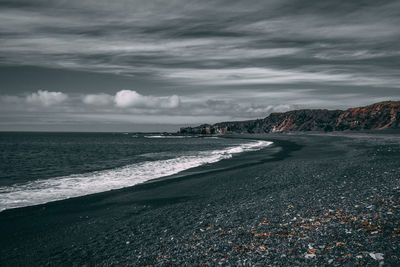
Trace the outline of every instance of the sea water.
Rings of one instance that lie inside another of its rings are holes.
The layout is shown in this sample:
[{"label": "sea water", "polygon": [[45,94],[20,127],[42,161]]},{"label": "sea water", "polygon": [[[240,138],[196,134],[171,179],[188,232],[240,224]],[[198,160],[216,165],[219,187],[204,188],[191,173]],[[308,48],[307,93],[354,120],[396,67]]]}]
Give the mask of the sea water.
[{"label": "sea water", "polygon": [[268,146],[272,143],[267,141],[211,137],[176,136],[157,134],[105,133],[15,133],[0,133],[0,211],[7,209],[33,205],[117,189],[131,186],[158,178],[170,176],[189,169],[229,159],[243,153],[260,150]]}]

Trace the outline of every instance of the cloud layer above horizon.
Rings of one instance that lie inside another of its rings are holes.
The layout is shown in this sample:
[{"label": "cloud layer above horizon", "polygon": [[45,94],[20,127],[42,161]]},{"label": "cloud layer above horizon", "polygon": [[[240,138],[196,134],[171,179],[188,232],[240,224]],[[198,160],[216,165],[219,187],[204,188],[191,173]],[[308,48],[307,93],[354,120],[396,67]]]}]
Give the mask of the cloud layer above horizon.
[{"label": "cloud layer above horizon", "polygon": [[[10,126],[14,123],[44,123],[72,121],[82,123],[104,119],[104,125],[112,122],[127,123],[167,123],[174,124],[208,122],[229,119],[244,119],[254,117],[265,117],[269,112],[298,108],[343,108],[400,98],[400,52],[398,45],[400,38],[400,1],[309,1],[291,0],[251,1],[193,1],[175,0],[169,1],[119,0],[111,2],[104,0],[39,1],[17,0],[0,2],[0,99],[2,103],[0,121]],[[50,71],[58,75],[49,75]]]}]

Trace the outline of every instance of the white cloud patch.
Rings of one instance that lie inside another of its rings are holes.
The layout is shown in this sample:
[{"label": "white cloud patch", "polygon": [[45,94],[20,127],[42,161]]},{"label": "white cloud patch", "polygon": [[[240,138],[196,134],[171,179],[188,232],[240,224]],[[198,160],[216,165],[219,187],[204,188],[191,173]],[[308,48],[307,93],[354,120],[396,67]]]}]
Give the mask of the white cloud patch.
[{"label": "white cloud patch", "polygon": [[122,90],[117,92],[114,98],[115,106],[122,108],[131,108],[129,107],[138,108],[143,108],[164,109],[170,109],[179,107],[180,103],[180,97],[176,95],[169,96],[165,97],[147,96],[142,95],[132,90]]},{"label": "white cloud patch", "polygon": [[400,55],[400,51],[388,51],[362,50],[352,50],[332,49],[328,49],[325,51],[323,51],[319,53],[315,54],[315,57],[323,60],[341,60],[345,61],[350,59],[353,60],[359,60],[377,58],[396,56]]},{"label": "white cloud patch", "polygon": [[106,94],[102,93],[104,94],[89,94],[84,96],[82,100],[84,104],[99,106],[104,106],[108,105],[113,102],[114,97],[110,95]]},{"label": "white cloud patch", "polygon": [[33,93],[25,97],[26,102],[32,104],[37,104],[45,106],[50,106],[62,103],[63,102],[68,99],[68,95],[61,92],[52,92],[45,90],[37,90],[39,91]]},{"label": "white cloud patch", "polygon": [[169,78],[186,80],[196,84],[217,86],[222,85],[241,85],[272,84],[288,84],[311,83],[320,83],[340,85],[348,84],[346,85],[383,86],[387,86],[398,87],[397,80],[386,77],[381,77],[359,73],[338,73],[334,71],[324,70],[321,66],[317,72],[313,69],[296,70],[268,68],[254,67],[246,67],[244,68],[206,69],[169,69],[164,75]]},{"label": "white cloud patch", "polygon": [[187,102],[183,102],[182,107],[183,113],[188,115],[197,116],[229,116],[230,120],[245,119],[262,118],[273,112],[282,112],[287,111],[293,109],[293,105],[278,105],[270,103],[271,104],[264,104],[256,103],[255,99],[245,100],[241,100],[237,99],[233,100],[213,99],[202,100],[200,99],[192,99]]}]

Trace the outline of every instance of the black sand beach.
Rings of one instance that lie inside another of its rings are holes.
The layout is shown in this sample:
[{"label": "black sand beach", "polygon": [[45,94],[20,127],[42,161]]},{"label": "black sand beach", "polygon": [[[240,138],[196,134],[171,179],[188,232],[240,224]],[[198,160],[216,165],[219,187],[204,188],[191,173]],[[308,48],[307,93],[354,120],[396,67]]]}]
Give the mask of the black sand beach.
[{"label": "black sand beach", "polygon": [[191,171],[173,179],[165,179],[129,188],[36,206],[0,212],[0,266],[79,266],[204,265],[229,264],[234,265],[375,265],[382,264],[396,266],[400,265],[400,134],[373,134],[338,136],[301,134],[303,135],[253,135],[248,137],[270,140],[275,143],[270,150],[273,155],[263,152],[248,153],[249,160],[244,165],[237,161],[231,169],[222,162],[211,171],[204,167],[199,175]]}]

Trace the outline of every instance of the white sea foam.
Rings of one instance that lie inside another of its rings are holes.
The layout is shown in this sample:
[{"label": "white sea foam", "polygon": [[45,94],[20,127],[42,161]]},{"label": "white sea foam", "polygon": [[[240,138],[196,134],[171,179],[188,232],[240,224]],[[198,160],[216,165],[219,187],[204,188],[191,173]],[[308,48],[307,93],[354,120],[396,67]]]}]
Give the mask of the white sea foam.
[{"label": "white sea foam", "polygon": [[181,156],[170,159],[154,161],[147,161],[113,169],[53,178],[44,180],[38,180],[24,184],[0,187],[0,211],[7,209],[46,203],[48,202],[70,198],[132,186],[141,183],[157,178],[163,177],[175,174],[188,169],[230,158],[235,154],[250,151],[256,151],[268,146],[273,143],[266,141],[252,141],[247,143],[219,150],[203,151],[199,152],[194,155]]},{"label": "white sea foam", "polygon": [[145,135],[144,138],[165,138],[165,136],[159,135]]},{"label": "white sea foam", "polygon": [[184,136],[174,135],[176,136],[172,135],[170,136],[166,135],[168,136],[162,135],[147,135],[143,137],[146,138],[170,138],[174,139],[187,138],[191,138],[194,136]]}]

